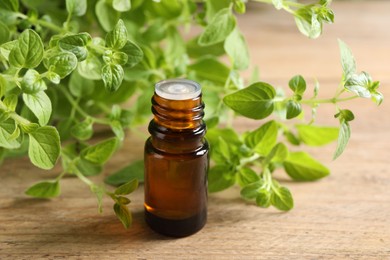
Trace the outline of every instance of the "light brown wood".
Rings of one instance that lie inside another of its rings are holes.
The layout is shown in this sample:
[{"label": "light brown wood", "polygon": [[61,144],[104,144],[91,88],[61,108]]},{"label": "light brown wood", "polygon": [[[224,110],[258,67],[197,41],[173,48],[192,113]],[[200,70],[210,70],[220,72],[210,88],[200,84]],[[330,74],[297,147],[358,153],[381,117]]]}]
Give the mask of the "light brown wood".
[{"label": "light brown wood", "polygon": [[[283,213],[273,209],[262,209],[241,200],[237,188],[218,194],[210,194],[208,222],[203,230],[192,236],[180,239],[171,239],[152,232],[143,221],[143,192],[142,188],[132,195],[133,227],[125,231],[112,212],[110,199],[104,199],[104,214],[98,215],[95,198],[84,184],[74,178],[66,178],[61,182],[62,196],[51,201],[32,199],[23,195],[23,191],[35,181],[50,178],[58,174],[59,169],[48,172],[34,168],[27,159],[8,160],[0,168],[0,259],[37,259],[41,258],[90,259],[390,259],[390,184],[389,155],[390,103],[386,101],[379,108],[367,99],[349,102],[348,107],[356,113],[356,121],[352,122],[352,137],[348,148],[339,160],[331,161],[334,145],[316,149],[303,147],[331,168],[332,175],[320,181],[311,183],[297,183],[289,181],[282,173],[277,173],[282,183],[291,189],[295,200],[295,207],[291,212]],[[290,77],[300,72],[309,79],[317,77],[321,84],[321,96],[326,97],[332,95],[340,80],[341,68],[339,64],[337,38],[342,38],[353,49],[359,68],[370,72],[373,78],[382,82],[381,90],[386,97],[390,96],[390,36],[389,1],[336,1],[333,5],[336,15],[336,25],[325,26],[324,35],[318,40],[312,41],[301,35],[296,29],[291,16],[263,5],[252,5],[247,14],[240,18],[240,25],[249,42],[253,64],[259,66],[262,79],[275,85],[286,86]],[[107,175],[131,161],[142,157],[143,140],[136,136],[129,135],[123,148],[110,162],[103,175]],[[338,124],[333,117],[334,110],[333,106],[325,105],[320,108],[319,123]],[[259,122],[246,120],[234,123],[242,130],[259,125]],[[102,176],[91,179],[98,182]]]}]

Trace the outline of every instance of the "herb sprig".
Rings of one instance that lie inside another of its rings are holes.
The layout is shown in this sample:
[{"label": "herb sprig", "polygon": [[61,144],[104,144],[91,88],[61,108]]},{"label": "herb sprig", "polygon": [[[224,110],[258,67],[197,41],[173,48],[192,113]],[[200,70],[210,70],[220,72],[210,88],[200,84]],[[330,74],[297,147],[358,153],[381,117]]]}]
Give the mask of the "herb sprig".
[{"label": "herb sprig", "polygon": [[[244,199],[253,200],[260,207],[273,206],[284,211],[292,209],[294,204],[291,192],[272,177],[275,170],[282,169],[295,181],[314,181],[329,175],[329,170],[308,153],[299,150],[301,144],[311,146],[322,146],[337,140],[334,159],[341,155],[351,135],[350,123],[355,116],[344,104],[355,98],[369,98],[379,105],[383,100],[382,94],[378,92],[379,82],[373,81],[367,72],[358,73],[352,53],[346,44],[339,39],[343,74],[335,95],[327,99],[318,99],[319,85],[318,81],[312,88],[313,93],[309,99],[307,81],[300,75],[295,76],[288,82],[289,94],[285,95],[271,84],[261,81],[256,70],[249,84],[239,74],[250,66],[250,56],[246,41],[238,26],[236,16],[246,12],[246,2],[241,0],[214,1],[176,0],[147,1],[137,0],[100,0],[32,1],[2,0],[0,4],[0,159],[27,153],[33,165],[43,169],[52,169],[60,159],[62,170],[54,180],[36,183],[25,191],[27,195],[43,198],[53,198],[60,194],[60,181],[66,175],[72,175],[84,182],[97,197],[99,211],[102,211],[102,198],[107,195],[113,200],[115,213],[127,229],[132,221],[128,196],[143,180],[143,165],[141,161],[135,162],[106,178],[106,183],[118,186],[114,191],[102,184],[95,184],[89,177],[102,173],[105,164],[122,144],[126,130],[135,130],[150,118],[150,100],[155,82],[162,79],[184,77],[198,81],[202,84],[206,106],[207,137],[211,145],[212,166],[209,172],[209,191],[217,192],[238,184]],[[317,38],[322,33],[323,23],[333,23],[334,15],[330,7],[331,0],[322,0],[309,4],[286,0],[254,0],[272,5],[293,15],[299,31],[310,38]],[[316,109],[325,102],[335,105],[338,127],[316,125],[315,121]],[[234,114],[259,121],[258,128],[239,134],[232,126]],[[111,135],[98,143],[92,142],[97,124],[111,129]],[[303,106],[310,108],[313,116],[310,122],[302,121]],[[186,33],[193,27],[202,27],[201,33],[191,38]],[[292,125],[285,121],[300,117],[299,123]],[[224,64],[219,57],[229,56],[230,62]]]}]

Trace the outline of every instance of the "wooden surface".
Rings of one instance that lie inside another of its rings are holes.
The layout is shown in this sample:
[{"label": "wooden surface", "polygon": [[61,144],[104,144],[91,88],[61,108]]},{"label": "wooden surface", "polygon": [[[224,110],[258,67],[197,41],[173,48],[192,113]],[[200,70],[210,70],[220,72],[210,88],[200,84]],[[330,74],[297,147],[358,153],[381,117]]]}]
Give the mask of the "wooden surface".
[{"label": "wooden surface", "polygon": [[[348,105],[356,114],[356,121],[352,122],[352,137],[347,150],[336,162],[331,161],[334,145],[316,149],[306,149],[332,169],[331,177],[312,183],[293,183],[282,174],[278,174],[280,181],[291,189],[295,200],[295,209],[285,214],[273,209],[262,209],[241,200],[236,189],[210,196],[208,222],[202,231],[190,237],[179,239],[171,239],[151,232],[143,221],[143,191],[141,187],[132,197],[133,227],[125,231],[112,213],[111,200],[105,199],[104,214],[98,215],[95,198],[79,180],[67,177],[61,182],[62,194],[59,198],[51,201],[27,198],[22,192],[34,182],[55,176],[59,169],[49,172],[38,170],[31,165],[27,159],[6,161],[0,171],[0,259],[37,259],[41,258],[88,259],[390,259],[390,175],[389,164],[390,122],[389,118],[390,104],[387,100],[378,108],[368,100],[357,100]],[[333,94],[340,78],[341,69],[339,64],[337,38],[342,38],[353,49],[359,68],[369,71],[374,79],[382,81],[381,90],[386,97],[390,97],[390,15],[390,1],[342,2],[336,1],[333,5],[336,15],[336,25],[325,26],[324,34],[319,40],[313,41],[305,38],[297,32],[291,16],[263,6],[256,6],[240,19],[241,28],[249,41],[253,64],[259,65],[262,79],[276,85],[285,86],[291,76],[300,73],[309,79],[317,77],[321,84],[321,95],[325,97]],[[132,160],[142,157],[143,140],[129,134],[123,150],[113,158],[103,175],[109,174]],[[319,123],[337,124],[333,118],[334,108],[330,106],[321,106]],[[252,121],[235,122],[242,130],[260,123]],[[99,182],[99,177],[92,180]]]}]

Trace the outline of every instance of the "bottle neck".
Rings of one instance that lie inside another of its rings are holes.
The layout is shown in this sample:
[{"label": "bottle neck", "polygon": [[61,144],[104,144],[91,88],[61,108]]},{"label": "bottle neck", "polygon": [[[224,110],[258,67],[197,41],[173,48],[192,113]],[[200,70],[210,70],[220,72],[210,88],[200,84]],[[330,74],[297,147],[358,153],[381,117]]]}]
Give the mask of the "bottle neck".
[{"label": "bottle neck", "polygon": [[174,131],[177,130],[179,131],[187,129],[194,129],[200,127],[203,123],[202,119],[204,115],[203,108],[204,110],[204,105],[201,99],[201,95],[195,98],[186,100],[168,100],[161,97],[155,94],[152,99],[152,111],[154,115],[154,121],[160,126],[165,127]]},{"label": "bottle neck", "polygon": [[155,94],[152,99],[152,111],[154,115],[154,119],[149,123],[149,131],[151,135],[151,142],[156,149],[171,153],[188,153],[193,152],[204,146],[204,136],[206,132],[206,127],[203,120],[204,112],[203,113],[204,105],[201,99],[201,95],[195,98],[186,100],[167,100]]}]

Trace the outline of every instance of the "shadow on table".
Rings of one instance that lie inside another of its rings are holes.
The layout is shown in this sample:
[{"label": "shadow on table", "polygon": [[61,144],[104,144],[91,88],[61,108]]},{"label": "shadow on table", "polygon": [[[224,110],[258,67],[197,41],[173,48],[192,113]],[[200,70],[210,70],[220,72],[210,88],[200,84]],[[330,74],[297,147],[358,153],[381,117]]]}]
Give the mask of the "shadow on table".
[{"label": "shadow on table", "polygon": [[[107,208],[103,215],[94,214],[89,208],[85,210],[76,206],[64,208],[58,208],[52,207],[52,201],[36,199],[18,199],[13,203],[21,212],[24,216],[22,228],[25,235],[22,242],[17,245],[18,250],[30,250],[36,248],[40,251],[47,250],[58,253],[65,252],[69,246],[75,250],[81,252],[85,248],[95,248],[98,252],[114,250],[119,251],[123,249],[152,248],[158,245],[162,246],[168,241],[180,243],[181,239],[167,237],[154,232],[146,224],[144,218],[144,213],[142,204],[135,204],[132,208],[133,222],[132,227],[126,230],[113,213]],[[261,209],[250,203],[244,201],[239,198],[230,198],[220,197],[212,195],[209,200],[209,208],[208,221],[206,227],[198,234],[194,236],[190,236],[188,239],[196,238],[197,239],[209,234],[217,234],[228,225],[239,225],[248,221],[254,220],[259,221],[266,218],[271,218],[282,213]],[[27,211],[31,214],[33,212],[34,216],[28,216]],[[50,207],[46,207],[46,203],[50,203]],[[57,201],[58,205],[61,206],[61,201]],[[249,214],[246,210],[247,209],[253,213]],[[31,211],[32,207],[35,211]]]}]

